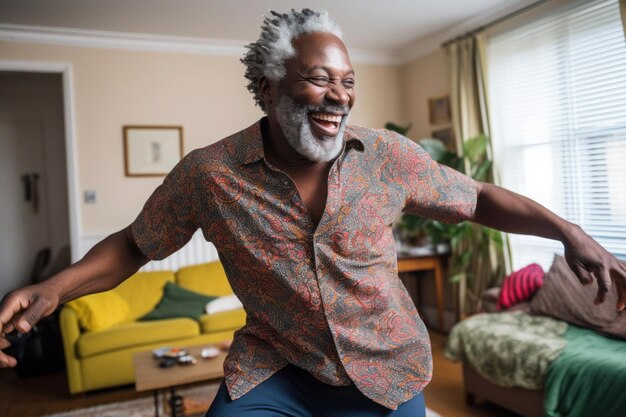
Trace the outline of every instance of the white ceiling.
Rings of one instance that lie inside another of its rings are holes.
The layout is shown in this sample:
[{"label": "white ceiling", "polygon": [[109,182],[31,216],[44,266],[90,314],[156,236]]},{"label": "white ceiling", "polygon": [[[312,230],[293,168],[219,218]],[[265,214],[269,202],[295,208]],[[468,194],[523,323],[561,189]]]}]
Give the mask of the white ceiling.
[{"label": "white ceiling", "polygon": [[332,18],[342,27],[345,41],[349,48],[369,53],[386,55],[402,53],[415,56],[428,49],[435,49],[441,42],[531,4],[537,0],[318,0],[314,2],[299,0],[81,0],[0,0],[0,24],[38,26],[192,38],[215,41],[231,41],[241,44],[256,40],[263,17],[270,10],[286,11],[292,8],[299,9],[305,7],[328,10]]}]

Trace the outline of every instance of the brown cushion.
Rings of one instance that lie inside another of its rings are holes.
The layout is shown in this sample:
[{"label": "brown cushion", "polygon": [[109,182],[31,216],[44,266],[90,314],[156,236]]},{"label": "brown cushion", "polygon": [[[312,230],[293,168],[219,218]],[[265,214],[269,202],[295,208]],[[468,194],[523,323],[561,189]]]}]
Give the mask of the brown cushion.
[{"label": "brown cushion", "polygon": [[624,312],[618,313],[615,308],[617,300],[616,290],[612,289],[607,296],[605,302],[597,306],[593,303],[598,290],[597,281],[584,287],[579,281],[575,275],[570,269],[564,257],[556,255],[554,259],[552,266],[545,276],[543,285],[538,291],[530,303],[530,313],[539,314],[561,319],[575,325],[626,339],[626,316]]},{"label": "brown cushion", "polygon": [[626,340],[626,310],[619,313],[618,318],[607,326],[603,327],[600,332],[608,335]]}]

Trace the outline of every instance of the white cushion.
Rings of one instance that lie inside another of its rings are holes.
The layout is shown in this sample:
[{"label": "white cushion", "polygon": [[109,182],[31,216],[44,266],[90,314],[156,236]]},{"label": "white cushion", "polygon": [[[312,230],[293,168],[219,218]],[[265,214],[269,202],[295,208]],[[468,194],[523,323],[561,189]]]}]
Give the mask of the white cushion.
[{"label": "white cushion", "polygon": [[223,296],[216,299],[207,303],[206,308],[206,314],[213,314],[221,312],[236,310],[243,307],[243,306],[239,299],[234,295]]}]

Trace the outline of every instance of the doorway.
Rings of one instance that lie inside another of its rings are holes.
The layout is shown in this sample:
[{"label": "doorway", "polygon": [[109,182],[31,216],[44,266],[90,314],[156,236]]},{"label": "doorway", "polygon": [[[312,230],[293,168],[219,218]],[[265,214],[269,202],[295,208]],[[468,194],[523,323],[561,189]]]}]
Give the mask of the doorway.
[{"label": "doorway", "polygon": [[17,287],[40,281],[71,263],[70,200],[68,190],[68,171],[65,122],[63,74],[57,73],[10,71],[0,71],[0,296]]}]

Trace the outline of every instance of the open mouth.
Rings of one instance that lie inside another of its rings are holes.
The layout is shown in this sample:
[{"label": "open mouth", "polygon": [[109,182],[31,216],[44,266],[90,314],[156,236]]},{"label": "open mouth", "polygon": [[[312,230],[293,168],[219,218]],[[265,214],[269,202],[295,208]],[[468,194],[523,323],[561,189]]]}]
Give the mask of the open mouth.
[{"label": "open mouth", "polygon": [[339,131],[339,127],[341,123],[343,115],[338,114],[318,112],[308,114],[309,120],[313,129],[317,131],[318,137],[327,136],[336,136]]}]

